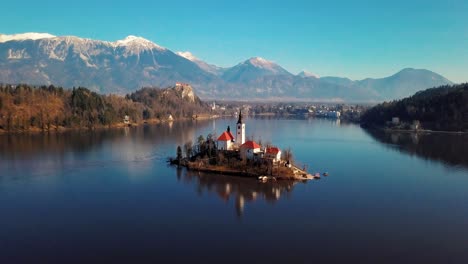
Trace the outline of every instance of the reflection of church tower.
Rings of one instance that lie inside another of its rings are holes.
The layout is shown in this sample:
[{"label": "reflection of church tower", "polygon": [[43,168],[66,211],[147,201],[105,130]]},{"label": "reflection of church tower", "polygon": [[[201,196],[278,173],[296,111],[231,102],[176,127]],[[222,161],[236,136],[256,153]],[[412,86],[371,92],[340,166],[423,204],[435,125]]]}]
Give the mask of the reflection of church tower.
[{"label": "reflection of church tower", "polygon": [[235,203],[236,213],[239,217],[243,215],[245,204],[244,198],[242,194],[239,194],[236,198]]},{"label": "reflection of church tower", "polygon": [[245,143],[245,125],[242,120],[242,114],[241,109],[239,113],[239,118],[237,123],[236,136],[236,141],[238,145],[241,145]]}]

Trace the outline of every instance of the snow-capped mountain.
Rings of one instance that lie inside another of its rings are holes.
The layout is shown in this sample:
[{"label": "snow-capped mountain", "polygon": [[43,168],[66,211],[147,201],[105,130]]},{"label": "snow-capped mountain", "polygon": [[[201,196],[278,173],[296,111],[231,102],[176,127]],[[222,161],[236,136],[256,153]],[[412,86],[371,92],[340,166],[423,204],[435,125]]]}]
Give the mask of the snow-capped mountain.
[{"label": "snow-capped mountain", "polygon": [[406,69],[396,74],[386,78],[355,81],[346,78],[332,77],[322,77],[306,72],[294,75],[274,62],[258,57],[253,57],[230,68],[221,68],[202,61],[189,52],[174,52],[142,37],[130,36],[113,42],[89,39],[72,36],[56,36],[46,33],[26,33],[11,35],[0,35],[0,83],[26,83],[34,85],[52,84],[69,88],[83,86],[104,93],[128,93],[144,86],[168,87],[177,82],[189,82],[203,99],[284,99],[350,101],[373,101],[399,98],[411,95],[422,89],[452,83],[443,77],[427,70]]},{"label": "snow-capped mountain", "polygon": [[205,71],[215,75],[220,75],[224,70],[224,69],[215,65],[209,64],[205,62],[194,56],[191,52],[187,51],[183,52],[179,51],[180,52],[176,52],[176,54],[185,58],[195,63],[202,69]]},{"label": "snow-capped mountain", "polygon": [[290,73],[277,64],[273,62],[260,57],[253,57],[241,64],[244,65],[253,66],[259,69],[261,69],[269,72],[273,74],[290,74]]},{"label": "snow-capped mountain", "polygon": [[319,75],[316,74],[311,72],[305,71],[301,71],[297,76],[304,78],[320,78]]},{"label": "snow-capped mountain", "polygon": [[275,63],[259,57],[253,57],[233,67],[228,69],[223,73],[222,77],[225,81],[230,82],[243,82],[255,80],[267,76],[289,76],[293,75],[277,64]]},{"label": "snow-capped mountain", "polygon": [[13,40],[19,41],[24,40],[33,40],[40,39],[57,37],[48,33],[23,33],[21,34],[14,34],[12,35],[0,34],[0,43],[1,43]]},{"label": "snow-capped mountain", "polygon": [[[36,39],[23,37],[19,40],[12,40],[0,43],[0,82],[9,83],[23,82],[33,84],[53,84],[67,87],[80,86],[85,86],[101,92],[116,93],[124,93],[145,86],[171,86],[176,81],[190,82],[195,85],[212,81],[212,75],[201,69],[196,64],[181,57],[169,50],[141,37],[129,36],[121,40],[113,42],[95,40],[71,36],[49,37]],[[3,35],[4,39],[11,39],[13,38]]]},{"label": "snow-capped mountain", "polygon": [[136,55],[141,53],[145,51],[149,51],[156,50],[162,52],[166,51],[167,49],[156,44],[148,40],[141,37],[131,35],[124,38],[126,39],[115,41],[117,42],[109,43],[112,45],[118,48],[123,48],[127,53],[127,55]]}]

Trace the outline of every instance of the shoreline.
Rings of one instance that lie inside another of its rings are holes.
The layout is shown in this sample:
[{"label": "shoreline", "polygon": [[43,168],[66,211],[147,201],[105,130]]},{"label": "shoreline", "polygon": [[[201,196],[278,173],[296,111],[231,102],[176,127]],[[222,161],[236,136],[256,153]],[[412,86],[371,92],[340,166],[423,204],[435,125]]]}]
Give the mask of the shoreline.
[{"label": "shoreline", "polygon": [[119,129],[127,127],[137,127],[146,125],[150,125],[167,123],[184,121],[189,120],[207,120],[219,118],[219,115],[199,115],[197,118],[189,117],[176,118],[172,120],[163,120],[154,118],[128,124],[123,123],[119,123],[108,125],[102,126],[104,125],[95,126],[90,128],[88,127],[63,127],[61,126],[57,127],[54,125],[49,128],[51,129],[43,129],[36,127],[31,127],[30,129],[26,130],[7,131],[0,128],[0,135],[15,135],[36,134],[40,134],[63,133],[73,131],[95,131],[102,130]]},{"label": "shoreline", "polygon": [[315,176],[311,174],[306,171],[301,169],[294,165],[290,167],[284,167],[281,162],[278,167],[274,166],[271,175],[267,175],[260,173],[254,169],[249,171],[248,166],[244,169],[234,168],[228,166],[222,165],[216,165],[198,164],[198,165],[194,162],[187,162],[186,160],[181,162],[177,162],[177,160],[173,159],[168,161],[173,165],[184,167],[189,171],[201,172],[233,176],[249,178],[262,181],[271,180],[275,181],[278,180],[301,181],[311,180],[316,179],[320,179],[320,176]]},{"label": "shoreline", "polygon": [[446,131],[430,130],[424,129],[412,130],[398,129],[382,128],[378,128],[376,129],[382,130],[387,133],[397,132],[408,133],[413,133],[430,134],[435,133],[440,134],[444,134],[461,135],[468,134],[468,132],[460,131]]},{"label": "shoreline", "polygon": [[391,128],[380,126],[373,125],[371,126],[361,123],[359,124],[362,129],[369,130],[375,130],[382,131],[386,133],[399,132],[404,133],[425,134],[446,134],[459,135],[463,135],[468,134],[468,131],[453,131],[441,130],[421,129],[415,129],[417,130],[411,129]]}]

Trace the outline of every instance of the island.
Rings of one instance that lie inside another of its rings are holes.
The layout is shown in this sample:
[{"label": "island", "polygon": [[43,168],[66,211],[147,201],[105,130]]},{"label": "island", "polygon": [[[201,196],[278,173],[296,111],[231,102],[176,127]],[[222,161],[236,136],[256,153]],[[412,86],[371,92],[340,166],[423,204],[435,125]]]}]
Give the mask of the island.
[{"label": "island", "polygon": [[189,170],[194,171],[216,173],[226,175],[242,176],[255,178],[261,181],[278,180],[308,180],[320,178],[319,172],[313,175],[307,172],[305,166],[302,168],[294,164],[291,150],[287,149],[282,152],[280,148],[269,143],[264,146],[252,140],[246,140],[246,125],[243,120],[242,111],[239,111],[235,138],[231,131],[230,126],[216,139],[211,133],[205,138],[201,135],[194,146],[190,141],[183,146],[183,151],[181,146],[177,146],[177,156],[168,160],[171,164],[185,167]]}]

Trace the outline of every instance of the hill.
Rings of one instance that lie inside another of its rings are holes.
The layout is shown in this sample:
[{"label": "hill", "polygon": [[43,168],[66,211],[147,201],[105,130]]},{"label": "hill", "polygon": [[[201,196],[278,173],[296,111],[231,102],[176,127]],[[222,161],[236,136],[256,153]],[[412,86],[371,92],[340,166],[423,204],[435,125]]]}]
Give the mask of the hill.
[{"label": "hill", "polygon": [[198,114],[209,113],[209,107],[196,96],[190,86],[170,87],[165,89],[151,88],[144,88],[126,96],[110,95],[101,95],[83,87],[75,88],[68,90],[61,87],[49,86],[36,87],[27,85],[0,85],[0,131],[7,132],[43,131],[58,130],[66,128],[83,128],[90,129],[122,125],[125,116],[129,116],[131,124],[149,120],[155,121],[166,120],[170,114],[175,118],[189,118]]},{"label": "hill", "polygon": [[389,102],[385,102],[374,107],[365,112],[361,118],[361,121],[364,126],[369,126],[384,127],[389,125],[388,122],[394,117],[398,117],[401,123],[410,123],[416,120],[420,121],[422,128],[426,129],[444,131],[463,131],[468,132],[468,83],[464,84],[434,88],[419,92],[410,97],[401,100]]},{"label": "hill", "polygon": [[453,83],[440,75],[425,69],[420,69],[406,68],[391,76],[379,79],[367,79],[355,82],[357,86],[373,89],[382,99],[389,100],[403,98],[411,95],[423,89],[426,89],[430,87],[435,87]]},{"label": "hill", "polygon": [[170,114],[174,117],[191,117],[200,114],[209,112],[209,107],[196,96],[191,86],[189,85],[178,85],[174,87],[165,89],[151,88],[143,88],[126,96],[126,98],[138,103],[144,104],[145,108],[143,115],[144,119],[156,118],[158,119],[165,118]]}]

